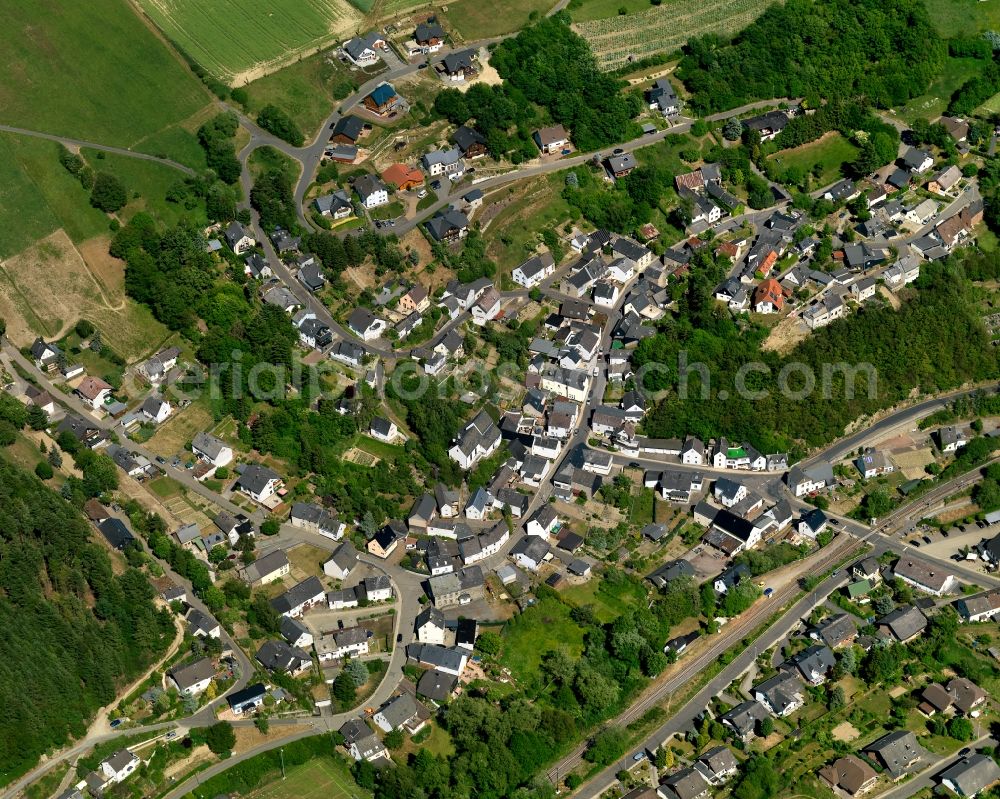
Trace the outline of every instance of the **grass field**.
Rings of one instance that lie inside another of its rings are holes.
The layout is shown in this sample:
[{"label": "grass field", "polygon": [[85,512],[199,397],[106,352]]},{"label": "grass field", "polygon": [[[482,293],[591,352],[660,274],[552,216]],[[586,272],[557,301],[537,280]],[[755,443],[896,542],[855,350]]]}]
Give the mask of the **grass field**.
[{"label": "grass field", "polygon": [[965,81],[981,72],[984,63],[976,59],[947,58],[940,74],[932,81],[925,94],[915,98],[897,111],[898,116],[911,124],[916,118],[934,119],[945,111],[952,95]]},{"label": "grass field", "polygon": [[280,779],[280,772],[275,774],[275,779],[248,795],[252,799],[362,799],[371,795],[359,787],[343,767],[327,758],[315,758],[303,764],[287,769],[285,779]]},{"label": "grass field", "polygon": [[503,665],[509,667],[516,678],[529,680],[537,673],[543,653],[552,650],[561,650],[574,659],[579,657],[583,650],[583,630],[569,618],[569,608],[558,600],[546,598],[509,621],[503,629],[503,648],[501,659]]},{"label": "grass field", "polygon": [[602,580],[592,579],[584,583],[570,587],[559,591],[564,600],[575,606],[592,605],[598,619],[603,623],[610,622],[645,599],[647,594],[640,586],[626,585],[619,590],[606,586],[602,587]]},{"label": "grass field", "polygon": [[565,177],[559,173],[544,178],[540,178],[511,189],[505,189],[488,201],[508,203],[493,217],[485,231],[488,247],[487,255],[496,260],[502,270],[509,271],[528,258],[535,251],[542,231],[563,225],[570,217],[569,204],[562,198],[561,193]]},{"label": "grass field", "polygon": [[168,226],[172,226],[182,219],[191,219],[200,227],[207,223],[204,200],[192,197],[193,207],[188,209],[183,203],[168,202],[166,198],[171,187],[182,181],[185,176],[176,169],[160,164],[113,153],[102,153],[84,148],[81,152],[89,164],[98,172],[107,172],[119,178],[128,191],[129,203],[118,215],[127,219],[141,211],[149,213]]},{"label": "grass field", "polygon": [[1000,30],[1000,6],[992,0],[924,0],[932,22],[943,37],[955,37],[973,35],[988,30]]},{"label": "grass field", "polygon": [[439,16],[444,20],[445,27],[462,39],[468,41],[494,37],[517,31],[526,25],[533,11],[543,16],[554,4],[554,0],[504,0],[501,10],[496,4],[483,2],[479,0],[459,0],[449,3]]},{"label": "grass field", "polygon": [[[35,2],[10,4],[5,10],[5,23],[0,28],[0,69],[7,78],[0,83],[0,123],[95,141],[145,150],[145,140],[171,128],[175,136],[193,140],[193,134],[184,132],[180,125],[206,107],[210,99],[207,91],[131,10],[124,0],[92,0],[86,3],[65,3],[54,0],[39,0]],[[191,149],[177,146],[177,141],[159,140],[157,147],[181,159]]]},{"label": "grass field", "polygon": [[241,85],[294,61],[299,56],[348,38],[363,25],[362,13],[345,0],[137,0],[142,9],[164,34],[191,58],[217,77],[233,85]]},{"label": "grass field", "polygon": [[338,59],[325,52],[305,58],[274,73],[254,81],[245,87],[249,98],[246,111],[254,116],[267,104],[277,105],[290,115],[309,138],[329,115],[337,102],[351,94],[359,84],[355,74]]},{"label": "grass field", "polygon": [[[609,69],[621,66],[631,57],[641,58],[656,54],[674,52],[692,37],[708,33],[727,35],[743,29],[766,9],[772,0],[707,0],[703,3],[693,5],[687,0],[664,0],[662,5],[617,17],[617,10],[622,4],[616,2],[614,16],[604,15],[605,8],[610,6],[610,0],[585,0],[579,12],[588,21],[574,22],[573,28],[588,40],[600,64]],[[593,10],[593,18],[588,12],[588,4]],[[602,14],[604,18],[596,18],[596,14]]]},{"label": "grass field", "polygon": [[1000,93],[992,97],[976,109],[975,113],[987,115],[989,114],[1000,113]]},{"label": "grass field", "polygon": [[797,167],[809,173],[816,165],[822,167],[822,172],[815,180],[816,186],[825,186],[836,181],[842,174],[842,164],[853,160],[857,155],[858,150],[854,145],[836,132],[826,134],[818,140],[793,148],[781,151],[769,157],[783,169]]}]

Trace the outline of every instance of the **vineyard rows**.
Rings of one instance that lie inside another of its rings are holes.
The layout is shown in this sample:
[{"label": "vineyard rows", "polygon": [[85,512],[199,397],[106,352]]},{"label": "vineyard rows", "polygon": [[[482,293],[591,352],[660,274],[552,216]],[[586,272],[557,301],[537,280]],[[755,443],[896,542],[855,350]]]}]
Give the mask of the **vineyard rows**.
[{"label": "vineyard rows", "polygon": [[588,41],[601,66],[609,70],[625,63],[631,58],[640,58],[677,49],[691,37],[708,33],[732,34],[744,28],[763,12],[772,0],[715,0],[690,11],[690,0],[674,0],[640,13],[582,22],[574,25],[574,29]]}]

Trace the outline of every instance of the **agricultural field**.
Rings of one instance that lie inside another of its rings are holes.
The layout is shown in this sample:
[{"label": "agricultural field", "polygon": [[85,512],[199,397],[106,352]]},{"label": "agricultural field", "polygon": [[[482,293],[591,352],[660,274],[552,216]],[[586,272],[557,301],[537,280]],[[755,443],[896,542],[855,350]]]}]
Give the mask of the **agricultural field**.
[{"label": "agricultural field", "polygon": [[439,16],[446,29],[458,40],[471,41],[499,36],[517,31],[528,23],[530,15],[535,12],[540,15],[547,13],[555,4],[554,0],[504,0],[501,14],[495,4],[474,0],[459,0],[449,3]]},{"label": "agricultural field", "polygon": [[662,4],[637,13],[573,23],[573,29],[588,41],[600,65],[606,69],[614,69],[626,63],[631,57],[642,58],[661,53],[668,53],[678,49],[691,37],[708,33],[731,34],[743,29],[758,17],[770,4],[771,0],[709,0],[693,7],[687,0],[666,0]]},{"label": "agricultural field", "polygon": [[361,73],[352,71],[328,50],[303,59],[278,71],[254,81],[245,87],[248,97],[246,111],[254,117],[266,104],[274,104],[288,113],[309,138],[329,115],[337,102],[351,94],[368,75],[358,78]]},{"label": "agricultural field", "polygon": [[777,152],[769,157],[781,170],[796,169],[808,174],[815,168],[822,171],[813,179],[816,186],[827,186],[842,177],[842,165],[853,160],[857,157],[858,150],[853,144],[838,133],[830,132],[813,142]]},{"label": "agricultural field", "polygon": [[63,3],[50,0],[15,4],[5,9],[5,22],[0,31],[0,69],[8,78],[0,84],[0,123],[171,156],[186,161],[197,146],[191,120],[207,107],[211,98],[203,86],[130,9],[124,0],[93,0],[87,3]]},{"label": "agricultural field", "polygon": [[618,16],[621,9],[625,9],[628,14],[635,14],[650,9],[650,0],[571,0],[568,7],[573,22],[582,22]]},{"label": "agricultural field", "polygon": [[136,0],[143,11],[179,49],[213,75],[232,86],[241,86],[332,44],[348,38],[365,25],[362,12],[344,0]]}]

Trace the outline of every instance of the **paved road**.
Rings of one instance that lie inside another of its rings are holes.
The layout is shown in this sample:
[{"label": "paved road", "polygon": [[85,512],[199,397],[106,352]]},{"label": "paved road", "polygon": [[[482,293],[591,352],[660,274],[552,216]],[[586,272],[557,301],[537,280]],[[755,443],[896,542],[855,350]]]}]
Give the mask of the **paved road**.
[{"label": "paved road", "polygon": [[58,142],[68,147],[83,147],[123,155],[137,159],[155,162],[173,168],[191,176],[196,174],[194,170],[170,159],[139,152],[126,148],[106,145],[69,137],[4,125],[0,125],[0,131]]}]

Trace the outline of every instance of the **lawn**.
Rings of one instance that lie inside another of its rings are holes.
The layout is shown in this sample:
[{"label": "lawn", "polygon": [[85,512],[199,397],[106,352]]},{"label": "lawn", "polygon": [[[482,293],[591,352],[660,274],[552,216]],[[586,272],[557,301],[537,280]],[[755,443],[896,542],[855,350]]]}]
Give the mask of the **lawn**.
[{"label": "lawn", "polygon": [[363,26],[362,14],[345,0],[137,0],[144,12],[185,54],[217,77],[231,85],[240,85],[324,47],[347,39]]},{"label": "lawn", "polygon": [[501,661],[520,680],[531,680],[537,673],[543,653],[552,650],[561,650],[575,660],[583,653],[583,629],[570,619],[568,606],[555,599],[545,598],[518,616],[513,617],[503,628],[503,646]]},{"label": "lawn", "polygon": [[617,586],[608,586],[603,580],[591,579],[585,583],[574,585],[560,591],[562,598],[571,605],[578,606],[592,605],[599,620],[603,623],[611,621],[646,599],[646,592],[640,585],[626,584],[620,591]]},{"label": "lawn", "polygon": [[1000,113],[1000,93],[992,97],[976,109],[975,113],[986,115]]},{"label": "lawn", "polygon": [[831,184],[842,176],[842,165],[853,160],[857,155],[858,150],[853,144],[836,132],[830,132],[817,140],[798,147],[780,151],[769,157],[784,170],[798,168],[807,173],[812,171],[814,167],[820,166],[823,170],[815,180],[815,186],[825,186]]},{"label": "lawn", "polygon": [[910,123],[919,118],[934,119],[944,112],[954,92],[967,80],[981,72],[985,62],[969,58],[949,58],[945,60],[942,71],[931,83],[926,93],[913,99],[897,111],[897,116]]},{"label": "lawn", "polygon": [[533,11],[543,16],[554,4],[553,0],[504,0],[501,10],[496,4],[482,2],[482,0],[457,0],[457,2],[449,2],[438,19],[443,18],[445,27],[462,39],[469,41],[499,36],[519,30],[526,25]]},{"label": "lawn", "polygon": [[336,101],[342,100],[354,91],[358,85],[357,77],[339,60],[324,52],[301,60],[267,76],[254,81],[245,87],[248,97],[246,110],[254,117],[266,104],[274,104],[290,115],[309,140],[334,108]]},{"label": "lawn", "polygon": [[932,22],[942,36],[950,38],[973,35],[988,30],[1000,30],[1000,5],[982,0],[924,0]]},{"label": "lawn", "polygon": [[[92,0],[86,3],[67,3],[50,0],[13,4],[5,8],[5,22],[0,31],[0,69],[8,78],[0,83],[0,123],[144,150],[146,138],[180,125],[206,107],[211,98],[202,85],[131,10],[125,0]],[[157,145],[182,158],[187,148],[171,148],[163,140]]]},{"label": "lawn", "polygon": [[249,794],[252,799],[360,799],[371,795],[356,784],[343,765],[328,758],[314,758],[301,765],[287,768],[284,780],[279,778],[280,772],[274,774],[274,778],[268,783]]},{"label": "lawn", "polygon": [[180,452],[193,438],[198,432],[210,430],[215,424],[210,408],[210,400],[207,391],[184,409],[178,409],[165,421],[157,427],[157,432],[147,441],[147,446],[154,452],[163,456],[170,457]]},{"label": "lawn", "polygon": [[277,169],[286,172],[293,180],[297,180],[301,168],[301,164],[268,144],[252,151],[248,160],[248,165],[251,173],[255,178],[263,172]]}]

